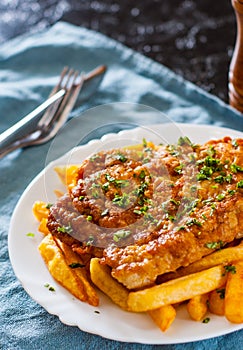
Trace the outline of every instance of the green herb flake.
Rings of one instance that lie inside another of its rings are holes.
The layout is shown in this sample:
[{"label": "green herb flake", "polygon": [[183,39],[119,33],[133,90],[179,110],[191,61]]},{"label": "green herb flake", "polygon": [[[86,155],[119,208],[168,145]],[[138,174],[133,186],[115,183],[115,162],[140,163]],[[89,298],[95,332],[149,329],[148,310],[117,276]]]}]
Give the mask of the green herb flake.
[{"label": "green herb flake", "polygon": [[147,147],[147,142],[145,138],[144,139],[143,137],[142,142],[143,147]]},{"label": "green herb flake", "polygon": [[212,157],[214,157],[216,153],[216,151],[214,147],[215,146],[210,145],[207,151],[207,154]]},{"label": "green herb flake", "polygon": [[236,185],[237,188],[243,188],[243,180],[240,180]]},{"label": "green herb flake", "polygon": [[127,207],[130,203],[130,200],[128,194],[124,193],[124,194],[120,196],[119,194],[116,194],[112,201],[114,203],[118,206],[122,208],[123,208]]},{"label": "green herb flake", "polygon": [[126,230],[122,229],[123,230],[116,231],[113,236],[113,240],[116,242],[118,242],[122,239],[127,238],[129,235],[130,237],[131,232],[130,230]]},{"label": "green herb flake", "polygon": [[236,139],[233,139],[231,143],[232,143],[233,147],[237,148],[238,147],[238,143]]},{"label": "green herb flake", "polygon": [[233,173],[242,172],[243,172],[243,167],[240,166],[234,163],[235,164],[231,164],[230,168]]},{"label": "green herb flake", "polygon": [[142,170],[139,175],[140,180],[141,179],[144,179],[146,175],[145,171],[143,170]]},{"label": "green herb flake", "polygon": [[92,221],[93,218],[92,215],[88,215],[86,219],[88,221]]},{"label": "green herb flake", "polygon": [[227,265],[225,266],[224,267],[226,272],[231,272],[229,273],[235,274],[236,272],[236,267],[233,265]]},{"label": "green herb flake", "polygon": [[206,324],[210,322],[210,318],[208,317],[207,317],[203,319],[202,323]]},{"label": "green herb flake", "polygon": [[86,246],[91,246],[94,242],[94,237],[91,235],[90,234],[88,241],[86,242]]},{"label": "green herb flake", "polygon": [[78,200],[79,198],[79,201],[83,201],[85,197],[86,196],[81,195],[83,196],[79,196]]},{"label": "green herb flake", "polygon": [[44,287],[49,289],[47,290],[54,292],[55,290],[55,288],[48,283],[44,284]]},{"label": "green herb flake", "polygon": [[223,289],[216,289],[216,291],[219,295],[220,299],[224,299],[225,297],[225,288],[221,288]]},{"label": "green herb flake", "polygon": [[184,137],[180,137],[178,140],[178,145],[181,146],[186,145],[193,146],[193,145],[190,139],[186,136]]},{"label": "green herb flake", "polygon": [[90,157],[90,161],[93,162],[98,159],[100,159],[100,155],[96,154],[95,154]]},{"label": "green herb flake", "polygon": [[209,242],[205,244],[205,246],[206,248],[216,250],[214,249],[219,249],[223,248],[224,244],[221,240],[220,241],[214,242]]},{"label": "green herb flake", "polygon": [[35,234],[31,232],[30,232],[26,234],[27,237],[31,237],[31,238],[35,237]]},{"label": "green herb flake", "polygon": [[220,193],[222,194],[218,194],[216,197],[216,198],[217,201],[221,201],[225,198],[225,194],[224,193]]},{"label": "green herb flake", "polygon": [[58,232],[67,233],[71,233],[73,231],[71,225],[70,224],[67,226],[58,227],[57,230]]},{"label": "green herb flake", "polygon": [[123,163],[125,163],[127,161],[127,157],[123,154],[121,153],[117,153],[119,154],[115,155],[115,158]]},{"label": "green herb flake", "polygon": [[49,203],[46,205],[46,209],[50,209],[53,205],[52,203]]},{"label": "green herb flake", "polygon": [[189,226],[195,225],[201,227],[202,225],[202,223],[196,219],[194,218],[192,219],[191,219],[188,221],[187,221],[186,225]]},{"label": "green herb flake", "polygon": [[83,264],[77,263],[79,262],[75,262],[70,264],[69,263],[69,267],[73,269],[78,268],[82,267],[81,268],[85,267],[85,265]]}]

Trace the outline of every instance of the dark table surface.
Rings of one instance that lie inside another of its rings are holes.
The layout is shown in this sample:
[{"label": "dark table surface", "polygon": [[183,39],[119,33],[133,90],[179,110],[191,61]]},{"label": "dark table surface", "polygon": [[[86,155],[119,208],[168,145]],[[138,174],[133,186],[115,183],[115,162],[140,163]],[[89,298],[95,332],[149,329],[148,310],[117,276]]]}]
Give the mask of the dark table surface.
[{"label": "dark table surface", "polygon": [[18,0],[10,1],[0,0],[0,44],[23,33],[39,31],[50,26],[57,21],[62,20],[98,31],[121,42],[139,52],[163,64],[182,76],[225,101],[228,102],[228,71],[230,62],[235,44],[236,30],[236,18],[230,0],[213,1],[209,0],[144,0],[140,2],[129,0],[118,1],[106,0],[38,0]]}]

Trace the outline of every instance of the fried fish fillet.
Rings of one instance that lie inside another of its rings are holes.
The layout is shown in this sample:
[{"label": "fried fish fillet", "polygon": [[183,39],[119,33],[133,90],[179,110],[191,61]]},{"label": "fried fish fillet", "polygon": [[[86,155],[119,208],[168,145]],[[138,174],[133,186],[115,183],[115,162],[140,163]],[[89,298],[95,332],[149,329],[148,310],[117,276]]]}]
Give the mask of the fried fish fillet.
[{"label": "fried fish fillet", "polygon": [[144,141],[142,149],[116,149],[95,154],[83,163],[78,172],[77,183],[69,193],[52,206],[48,222],[50,232],[69,243],[77,253],[89,252],[93,256],[102,257],[102,263],[111,267],[113,277],[131,290],[154,284],[159,275],[175,270],[182,266],[186,266],[208,254],[243,236],[243,139],[232,140],[229,136],[219,140],[213,140],[201,145],[192,144],[188,137],[179,139],[176,145],[155,146]]}]

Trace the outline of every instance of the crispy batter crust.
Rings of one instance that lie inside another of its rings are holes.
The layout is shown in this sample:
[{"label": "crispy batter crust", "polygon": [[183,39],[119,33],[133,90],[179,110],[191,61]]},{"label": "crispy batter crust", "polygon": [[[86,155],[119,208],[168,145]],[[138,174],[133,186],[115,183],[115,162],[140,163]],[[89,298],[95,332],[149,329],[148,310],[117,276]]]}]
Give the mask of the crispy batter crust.
[{"label": "crispy batter crust", "polygon": [[[79,252],[93,248],[93,254],[103,255],[102,263],[111,266],[113,277],[130,289],[140,288],[154,283],[158,275],[175,270],[181,266],[186,266],[191,263],[232,241],[243,234],[243,195],[243,139],[233,140],[226,136],[224,139],[210,141],[203,145],[194,145],[186,138],[180,139],[177,145],[155,147],[145,144],[142,150],[116,150],[101,152],[87,160],[80,167],[77,184],[69,194],[52,207],[48,223],[48,227],[51,232],[68,241]],[[69,228],[69,232],[60,232],[61,226]]]}]

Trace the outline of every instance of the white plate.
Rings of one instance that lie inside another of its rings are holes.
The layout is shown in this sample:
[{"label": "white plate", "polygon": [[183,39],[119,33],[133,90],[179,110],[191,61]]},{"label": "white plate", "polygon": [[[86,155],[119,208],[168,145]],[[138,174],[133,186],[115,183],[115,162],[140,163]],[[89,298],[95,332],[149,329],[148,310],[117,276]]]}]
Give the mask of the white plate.
[{"label": "white plate", "polygon": [[[114,134],[105,135],[101,140],[95,140],[54,161],[33,180],[23,194],[18,203],[12,216],[9,235],[9,252],[12,265],[16,275],[29,295],[41,305],[50,313],[58,316],[64,324],[78,326],[81,330],[115,340],[151,344],[164,344],[188,342],[201,340],[225,334],[242,329],[243,325],[233,325],[224,318],[209,314],[210,322],[206,323],[191,321],[184,307],[179,308],[176,319],[170,329],[164,333],[160,331],[147,314],[136,314],[122,311],[106,297],[100,293],[100,307],[92,307],[76,299],[68,292],[53,280],[37,250],[42,236],[38,232],[38,224],[32,214],[32,205],[37,200],[51,202],[55,201],[54,189],[61,188],[60,183],[53,169],[54,166],[75,162],[79,163],[86,157],[92,153],[103,148],[112,147],[140,141],[144,137],[151,141],[159,135],[170,135],[174,133],[178,136],[178,129],[181,135],[186,135],[194,142],[201,143],[213,138],[220,138],[224,136],[243,137],[243,134],[234,130],[210,126],[182,124],[176,125],[158,125],[151,127],[150,131],[146,128],[139,128]],[[48,282],[55,287],[55,292],[51,292],[43,286]],[[35,232],[34,239],[25,235],[29,232]],[[155,129],[156,133],[150,132]]]}]

